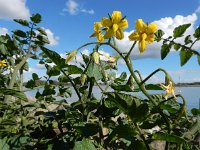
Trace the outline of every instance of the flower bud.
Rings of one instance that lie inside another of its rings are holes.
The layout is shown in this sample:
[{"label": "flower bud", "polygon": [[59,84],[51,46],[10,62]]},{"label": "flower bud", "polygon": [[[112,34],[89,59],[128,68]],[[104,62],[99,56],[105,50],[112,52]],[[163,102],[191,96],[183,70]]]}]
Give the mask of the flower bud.
[{"label": "flower bud", "polygon": [[87,79],[87,75],[86,74],[82,74],[81,77],[81,85],[83,86],[85,83]]},{"label": "flower bud", "polygon": [[93,51],[92,57],[94,61],[94,63],[99,64],[99,61],[100,57],[98,52],[96,50],[94,53]]},{"label": "flower bud", "polygon": [[128,84],[133,91],[134,89],[134,80],[132,76],[130,76],[127,82],[127,86]]},{"label": "flower bud", "polygon": [[109,80],[108,79],[108,75],[106,71],[104,70],[102,70],[102,74],[104,78],[105,81]]},{"label": "flower bud", "polygon": [[68,55],[65,61],[66,64],[75,58],[76,54],[77,54],[77,50],[73,50],[75,51],[71,51]]}]

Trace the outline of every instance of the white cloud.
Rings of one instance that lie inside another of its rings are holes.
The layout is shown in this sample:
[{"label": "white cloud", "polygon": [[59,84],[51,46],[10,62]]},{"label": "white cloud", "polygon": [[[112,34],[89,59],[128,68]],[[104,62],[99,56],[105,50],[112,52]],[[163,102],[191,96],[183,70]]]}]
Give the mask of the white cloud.
[{"label": "white cloud", "polygon": [[[173,18],[171,17],[160,18],[162,19],[155,21],[154,22],[159,26],[157,27],[165,32],[164,38],[168,37],[173,35],[173,31],[175,28],[176,27],[183,24],[191,23],[191,26],[186,30],[185,35],[191,35],[194,33],[195,29],[194,25],[196,22],[198,18],[196,13],[191,14],[193,15],[184,16],[178,15]],[[137,44],[133,50],[132,55],[131,55],[133,59],[152,58],[160,57],[160,52],[162,43],[160,41],[159,43],[155,42],[149,45],[148,45],[145,51],[142,55],[139,52],[139,50]],[[128,36],[134,31],[129,31],[131,32],[124,32],[124,39],[122,40],[116,40],[117,46],[122,50],[126,52],[130,49],[133,43],[134,42],[129,41]],[[195,42],[193,49],[194,48],[195,49],[200,48],[200,43]],[[176,42],[184,43],[184,37],[182,37],[176,40]]]},{"label": "white cloud", "polygon": [[8,29],[6,28],[0,28],[0,35],[4,35],[8,34]]},{"label": "white cloud", "polygon": [[59,37],[54,35],[54,33],[49,29],[45,29],[45,31],[47,34],[47,36],[50,42],[50,45],[53,46],[58,44]]},{"label": "white cloud", "polygon": [[7,19],[14,19],[18,18],[23,19],[28,19],[30,15],[30,12],[26,5],[26,0],[0,0],[0,18]]},{"label": "white cloud", "polygon": [[200,13],[200,5],[195,11],[195,13]]},{"label": "white cloud", "polygon": [[[72,15],[75,15],[81,12],[83,13],[92,14],[90,15],[94,14],[94,10],[92,9],[87,9],[83,7],[82,7],[74,0],[68,0],[66,3],[66,8],[63,9],[63,12],[67,12]],[[64,15],[62,12],[61,15]]]}]

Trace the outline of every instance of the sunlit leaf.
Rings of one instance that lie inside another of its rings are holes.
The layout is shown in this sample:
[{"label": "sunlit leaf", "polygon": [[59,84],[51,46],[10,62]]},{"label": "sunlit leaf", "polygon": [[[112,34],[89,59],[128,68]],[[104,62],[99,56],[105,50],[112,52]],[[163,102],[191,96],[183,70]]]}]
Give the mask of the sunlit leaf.
[{"label": "sunlit leaf", "polygon": [[169,53],[172,46],[171,44],[163,44],[161,48],[161,59],[163,60],[168,54]]},{"label": "sunlit leaf", "polygon": [[88,139],[82,139],[84,140],[75,142],[75,144],[73,150],[96,150],[96,149],[92,142]]},{"label": "sunlit leaf", "polygon": [[30,17],[31,21],[33,21],[35,23],[40,23],[41,21],[41,15],[37,13],[38,14],[34,14]]},{"label": "sunlit leaf", "polygon": [[195,33],[193,34],[195,38],[200,38],[200,27],[199,25],[197,29],[196,27]]},{"label": "sunlit leaf", "polygon": [[29,24],[27,20],[19,19],[14,19],[14,21],[24,26],[29,26]]},{"label": "sunlit leaf", "polygon": [[10,150],[10,148],[8,144],[7,143],[7,138],[6,137],[2,139],[0,139],[0,149],[3,150]]},{"label": "sunlit leaf", "polygon": [[179,56],[180,54],[180,58],[181,66],[185,65],[192,56],[193,54],[191,51],[183,49],[181,49]]},{"label": "sunlit leaf", "polygon": [[86,75],[87,73],[88,77],[92,78],[93,77],[96,79],[94,80],[98,80],[97,81],[103,78],[101,71],[101,67],[98,65],[92,62],[91,62],[88,67]]},{"label": "sunlit leaf", "polygon": [[175,28],[173,32],[174,39],[175,38],[179,37],[183,36],[183,35],[187,29],[192,25],[190,24],[185,24],[181,25]]},{"label": "sunlit leaf", "polygon": [[43,28],[39,27],[36,29],[36,30],[40,32],[42,34],[46,36],[47,36],[47,34],[45,30]]},{"label": "sunlit leaf", "polygon": [[40,47],[43,52],[58,66],[61,68],[65,66],[65,60],[62,58],[61,57],[59,54],[54,51],[48,49],[42,46]]},{"label": "sunlit leaf", "polygon": [[183,138],[179,137],[180,136],[173,135],[166,133],[156,132],[158,133],[154,133],[153,135],[153,139],[158,140],[167,141],[168,142],[172,142],[180,144],[182,144],[186,142]]},{"label": "sunlit leaf", "polygon": [[14,30],[13,33],[18,36],[21,37],[25,38],[26,37],[26,33],[24,31],[20,30]]}]

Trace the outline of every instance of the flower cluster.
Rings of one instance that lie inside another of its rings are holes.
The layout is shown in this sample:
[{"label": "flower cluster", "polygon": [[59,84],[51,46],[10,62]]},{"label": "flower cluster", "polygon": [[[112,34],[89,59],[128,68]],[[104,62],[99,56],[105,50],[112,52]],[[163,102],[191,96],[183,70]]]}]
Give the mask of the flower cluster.
[{"label": "flower cluster", "polygon": [[94,37],[96,36],[99,42],[100,41],[101,42],[105,40],[103,39],[108,39],[114,36],[115,37],[120,40],[124,38],[124,35],[123,30],[127,28],[128,28],[128,22],[124,17],[123,19],[122,15],[120,11],[114,11],[112,15],[107,18],[102,18],[102,21],[100,22],[95,22],[94,25],[94,33],[89,37]]},{"label": "flower cluster", "polygon": [[[124,36],[123,30],[127,28],[128,28],[128,22],[122,15],[120,11],[114,11],[111,16],[108,17],[110,18],[102,18],[102,21],[100,22],[95,22],[94,25],[94,33],[89,37],[97,37],[98,42],[102,42],[106,39],[108,39],[112,37],[116,37],[116,39],[121,40],[125,37]],[[142,20],[143,19],[138,19],[135,24],[135,26],[136,30],[132,33],[129,36],[129,40],[132,41],[137,41],[139,42],[138,45],[140,52],[141,53],[143,53],[146,48],[146,46],[154,41],[154,34],[155,34],[157,30],[157,26],[154,22],[149,24],[145,24]]]},{"label": "flower cluster", "polygon": [[6,67],[7,65],[5,60],[0,60],[0,67]]}]

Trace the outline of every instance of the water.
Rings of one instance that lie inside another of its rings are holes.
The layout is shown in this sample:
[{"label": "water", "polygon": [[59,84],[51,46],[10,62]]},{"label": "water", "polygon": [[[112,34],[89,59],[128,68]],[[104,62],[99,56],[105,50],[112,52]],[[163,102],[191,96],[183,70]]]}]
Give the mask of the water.
[{"label": "water", "polygon": [[[200,87],[177,87],[175,93],[176,94],[178,94],[180,90],[181,91],[180,94],[182,94],[185,99],[187,103],[187,109],[190,110],[193,108],[199,108],[200,91]],[[75,101],[79,99],[78,98],[75,92],[76,91],[72,91],[72,97],[66,99],[66,101],[70,103]],[[98,87],[94,87],[94,88],[93,92],[95,97],[98,99],[100,99],[101,95],[101,91]],[[32,97],[34,97],[37,90],[34,90],[26,92],[27,96]],[[149,93],[156,94],[165,93],[165,91],[152,91]],[[42,92],[43,88],[39,89],[40,92]],[[140,93],[137,94],[140,96],[142,96],[142,94]],[[104,88],[104,86],[101,87]],[[111,90],[110,88],[109,90]],[[181,102],[182,104],[182,101]]]}]

